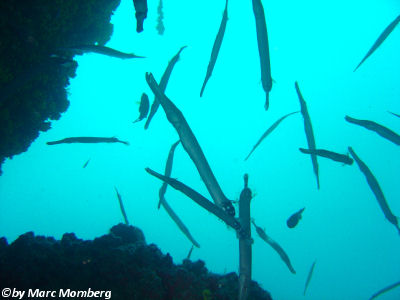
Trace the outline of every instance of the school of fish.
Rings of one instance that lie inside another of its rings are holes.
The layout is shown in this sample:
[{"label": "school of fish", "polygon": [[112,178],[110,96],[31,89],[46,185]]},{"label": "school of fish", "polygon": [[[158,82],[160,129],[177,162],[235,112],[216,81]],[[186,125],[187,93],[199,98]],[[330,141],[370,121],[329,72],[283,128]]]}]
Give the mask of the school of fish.
[{"label": "school of fish", "polygon": [[[164,175],[146,167],[148,173],[162,181],[162,185],[160,189],[158,207],[164,207],[168,214],[182,232],[191,242],[196,247],[201,247],[165,199],[165,193],[168,185],[178,190],[220,219],[236,231],[239,242],[240,259],[239,282],[239,299],[244,300],[248,298],[248,290],[251,278],[252,262],[252,250],[251,225],[252,223],[259,237],[276,251],[291,273],[296,274],[289,257],[280,245],[270,237],[266,233],[261,227],[257,226],[250,213],[250,201],[252,197],[252,193],[248,186],[248,175],[243,176],[245,183],[239,201],[239,218],[235,217],[235,209],[230,199],[226,197],[212,170],[210,165],[186,118],[176,105],[165,94],[166,87],[174,67],[186,46],[182,46],[170,61],[161,79],[158,84],[152,73],[146,73],[145,77],[148,85],[154,94],[154,99],[150,108],[148,95],[142,94],[138,117],[133,124],[147,118],[144,128],[148,129],[150,123],[160,105],[164,110],[168,120],[175,129],[180,139],[172,145],[167,160]],[[306,102],[300,90],[299,84],[295,81],[294,85],[299,101],[299,111],[291,112],[284,115],[272,124],[255,144],[244,160],[248,160],[250,156],[266,137],[273,132],[284,119],[299,112],[302,116],[308,148],[298,148],[303,153],[310,156],[311,162],[317,185],[317,189],[320,189],[318,158],[323,157],[350,166],[355,162],[364,176],[384,216],[395,228],[400,235],[399,219],[392,211],[377,180],[367,165],[356,153],[350,145],[346,155],[329,150],[317,148],[311,119]],[[272,83],[268,36],[264,10],[261,0],[252,0],[260,62],[261,82],[266,95],[264,107],[266,111],[270,107],[269,95],[272,87]],[[175,149],[180,143],[195,166],[212,200],[208,199],[183,183],[170,177]],[[210,59],[200,93],[201,98],[207,83],[211,78],[223,41],[224,35],[228,22],[228,0],[226,0],[223,15],[211,53]],[[123,59],[145,58],[134,54],[124,53],[114,49],[98,45],[75,45],[58,50],[72,52],[78,54],[91,52]],[[373,121],[357,119],[349,116],[344,116],[347,122],[373,131],[385,139],[400,146],[400,135],[388,128]],[[48,145],[79,143],[117,143],[130,144],[115,137],[69,137],[54,141],[47,142]],[[354,70],[355,71],[373,54],[389,35],[400,21],[400,14],[385,29]],[[134,0],[137,22],[137,32],[143,31],[143,22],[147,15],[147,0]],[[305,210],[305,206],[287,218],[287,226],[292,229],[298,226]],[[159,13],[158,28],[159,34],[163,34],[164,30],[162,10],[163,4],[160,0],[158,9]],[[129,224],[120,193],[115,189],[125,223]],[[304,288],[305,296],[313,273],[316,261],[311,266]],[[371,299],[399,285],[398,282],[372,295]],[[90,159],[83,165],[83,169],[88,165]],[[397,113],[389,112],[395,116],[400,117]],[[188,258],[192,253],[193,247],[188,254]],[[7,95],[13,92],[7,91]]]}]

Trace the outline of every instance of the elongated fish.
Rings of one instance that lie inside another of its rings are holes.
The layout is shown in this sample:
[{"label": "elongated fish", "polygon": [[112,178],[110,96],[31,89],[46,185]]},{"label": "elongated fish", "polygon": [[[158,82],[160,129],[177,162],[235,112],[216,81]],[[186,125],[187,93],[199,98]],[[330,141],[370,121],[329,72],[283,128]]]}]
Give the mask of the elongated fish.
[{"label": "elongated fish", "polygon": [[125,53],[105,46],[97,45],[76,45],[78,46],[73,46],[61,48],[61,50],[66,50],[75,51],[79,53],[83,52],[84,53],[89,53],[91,52],[108,56],[113,57],[124,59],[139,58],[146,58],[142,56],[138,56],[132,53]]},{"label": "elongated fish", "polygon": [[269,92],[271,91],[272,85],[271,69],[270,64],[269,46],[267,30],[264,11],[263,6],[261,0],[252,0],[253,9],[256,25],[257,38],[259,54],[261,71],[261,79],[263,88],[266,93],[265,111],[269,109]]},{"label": "elongated fish", "polygon": [[397,145],[400,145],[400,135],[399,135],[393,131],[375,122],[367,120],[361,120],[357,119],[347,116],[345,116],[345,120],[349,122],[363,127],[367,129],[375,132],[381,136],[394,143]]},{"label": "elongated fish", "polygon": [[[173,144],[170,149],[167,160],[165,169],[164,176],[170,177],[171,176],[173,161],[174,153],[176,148],[180,142],[180,140],[179,140]],[[168,184],[165,182],[164,181],[159,191],[159,198],[158,209],[160,208],[162,200],[164,197]]]},{"label": "elongated fish", "polygon": [[389,113],[390,113],[395,116],[400,118],[400,114],[397,114],[389,111]]},{"label": "elongated fish", "polygon": [[[159,191],[159,200],[158,209],[162,205],[172,220],[176,223],[178,227],[185,236],[191,241],[193,245],[199,248],[200,246],[198,242],[193,237],[188,229],[181,220],[168,203],[165,198],[165,194],[168,183],[163,182],[162,186]],[[165,172],[165,176],[170,177],[172,169],[173,159],[175,149],[180,142],[179,140],[173,144],[170,149],[166,165]]]},{"label": "elongated fish", "polygon": [[239,218],[242,229],[242,234],[239,238],[239,300],[247,300],[248,292],[250,287],[252,268],[252,245],[253,241],[251,237],[250,209],[250,202],[252,198],[252,193],[248,186],[248,174],[244,174],[244,188],[240,194],[239,205]]},{"label": "elongated fish", "polygon": [[369,185],[377,200],[380,207],[384,214],[386,219],[395,226],[400,235],[400,228],[398,223],[398,219],[391,211],[386,200],[377,180],[376,179],[368,167],[356,154],[350,146],[349,151],[353,157],[362,172],[366,178]]},{"label": "elongated fish", "polygon": [[165,199],[164,196],[160,196],[160,200],[161,204],[164,208],[168,214],[178,227],[181,231],[190,241],[195,247],[199,248],[200,246],[199,244],[194,238],[188,229],[182,221],[174,211]]},{"label": "elongated fish", "polygon": [[48,142],[45,144],[50,145],[51,145],[67,143],[122,143],[129,146],[129,142],[119,140],[118,138],[114,137],[109,137],[111,138],[105,137],[68,137],[70,138],[65,138],[60,140]]},{"label": "elongated fish", "polygon": [[353,72],[355,72],[368,57],[378,48],[393,30],[397,25],[400,21],[400,15],[399,15],[388,25],[375,42],[361,61],[354,70]]},{"label": "elongated fish", "polygon": [[289,228],[294,228],[298,223],[302,217],[302,214],[305,209],[306,208],[303,208],[301,209],[289,217],[286,223]]},{"label": "elongated fish", "polygon": [[203,208],[215,215],[229,226],[231,227],[240,233],[241,231],[241,227],[240,223],[232,216],[228,214],[222,209],[194,190],[188,186],[177,180],[162,175],[154,171],[149,168],[144,169],[150,174],[167,183],[175,189],[180,191],[190,198]]},{"label": "elongated fish", "polygon": [[133,0],[134,5],[135,9],[135,15],[137,22],[136,31],[139,33],[143,31],[143,25],[144,21],[147,17],[148,8],[147,4],[147,0]]},{"label": "elongated fish", "polygon": [[235,216],[235,210],[230,200],[228,200],[222,191],[216,179],[198,142],[182,113],[165,95],[160,89],[151,73],[146,73],[146,80],[149,86],[158,99],[166,114],[168,120],[173,126],[179,135],[182,145],[194,163],[215,204],[231,216]]},{"label": "elongated fish", "polygon": [[90,160],[89,158],[85,163],[82,168],[86,168]]},{"label": "elongated fish", "polygon": [[346,155],[341,154],[334,152],[322,149],[316,149],[312,150],[308,149],[300,148],[299,149],[302,153],[309,154],[315,154],[315,155],[331,159],[332,160],[343,163],[348,165],[352,165],[354,160],[350,158],[348,154]]},{"label": "elongated fish", "polygon": [[157,30],[159,35],[163,35],[165,28],[163,22],[164,15],[163,12],[163,5],[162,0],[159,0],[159,4],[157,8],[158,17],[157,18],[157,24],[156,28]]},{"label": "elongated fish", "polygon": [[221,22],[212,50],[210,60],[208,65],[206,74],[200,93],[200,97],[202,97],[205,87],[208,81],[212,74],[213,69],[215,65],[223,39],[225,31],[228,18],[227,11],[228,4],[228,0],[226,0],[226,3],[225,8]]},{"label": "elongated fish", "polygon": [[376,298],[384,293],[389,291],[390,290],[394,289],[395,287],[400,286],[400,281],[395,283],[394,283],[380,290],[372,295],[369,299],[370,300],[372,300]]},{"label": "elongated fish", "polygon": [[[301,93],[297,82],[295,82],[295,86],[298,97],[300,102],[301,110],[302,115],[304,120],[304,127],[309,149],[313,151],[316,150],[316,147],[314,135],[311,120],[308,111],[306,103]],[[317,155],[312,153],[310,154],[313,167],[317,182],[317,186],[318,190],[320,188],[319,179],[318,168]]]},{"label": "elongated fish", "polygon": [[116,187],[114,187],[117,195],[117,199],[118,197],[121,212],[124,218],[125,224],[128,225],[129,225],[129,223],[124,207],[121,196],[118,191]]},{"label": "elongated fish", "polygon": [[138,122],[144,119],[147,115],[149,111],[149,99],[147,95],[148,94],[143,93],[141,97],[141,100],[139,108],[139,117],[134,121],[132,122],[134,123]]},{"label": "elongated fish", "polygon": [[296,274],[296,272],[291,264],[290,260],[288,256],[279,244],[270,238],[265,232],[262,228],[256,225],[254,219],[251,220],[253,224],[256,229],[257,234],[277,252],[281,258],[285,263],[289,269],[291,273]]},{"label": "elongated fish", "polygon": [[252,153],[264,139],[266,137],[281,123],[284,119],[291,115],[300,112],[298,111],[290,113],[289,113],[285,115],[272,124],[267,130],[261,137],[253,147],[249,154],[248,155],[245,159],[246,160],[249,158]]},{"label": "elongated fish", "polygon": [[315,260],[311,267],[308,274],[305,284],[303,295],[305,296],[308,286],[312,277],[314,268],[316,263],[316,262]]},{"label": "elongated fish", "polygon": [[186,258],[188,261],[190,259],[194,246],[192,245],[190,249]]},{"label": "elongated fish", "polygon": [[[185,46],[181,47],[177,54],[170,60],[166,69],[164,72],[160,81],[159,87],[163,94],[165,92],[167,85],[168,82],[173,69],[177,61],[179,61],[180,53],[188,46]],[[150,113],[147,119],[145,124],[144,129],[147,129],[153,117],[157,111],[160,104],[159,99],[158,101],[157,96],[155,96],[150,111]]]}]

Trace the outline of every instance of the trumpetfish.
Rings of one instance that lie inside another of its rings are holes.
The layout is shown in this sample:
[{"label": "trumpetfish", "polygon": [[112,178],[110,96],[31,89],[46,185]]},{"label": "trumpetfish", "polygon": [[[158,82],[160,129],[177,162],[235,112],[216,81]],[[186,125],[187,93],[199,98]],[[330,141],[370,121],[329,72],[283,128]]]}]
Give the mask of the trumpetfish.
[{"label": "trumpetfish", "polygon": [[162,91],[151,73],[146,73],[146,80],[156,97],[157,97],[165,112],[168,120],[173,126],[179,135],[182,145],[194,163],[203,181],[215,204],[232,217],[235,215],[235,210],[230,200],[223,193],[214,175],[202,150],[196,138],[182,113],[173,103],[170,99],[168,99]]},{"label": "trumpetfish", "polygon": [[400,229],[398,219],[392,212],[389,207],[382,190],[381,189],[377,180],[366,164],[361,160],[351,147],[347,148],[353,157],[362,173],[363,173],[371,189],[374,194],[377,201],[386,219],[395,226],[400,235]]},{"label": "trumpetfish", "polygon": [[208,81],[212,74],[213,69],[215,65],[223,39],[225,31],[228,18],[227,14],[228,0],[226,0],[225,10],[224,11],[223,16],[218,33],[217,34],[212,50],[210,60],[207,69],[206,75],[201,89],[200,96],[201,97],[202,97],[205,87]]},{"label": "trumpetfish", "polygon": [[263,6],[261,0],[252,0],[253,11],[255,19],[256,25],[257,38],[259,54],[260,61],[261,75],[261,79],[263,88],[266,94],[265,110],[268,110],[269,106],[269,93],[272,88],[272,82],[270,61],[269,46],[267,30],[264,11]]},{"label": "trumpetfish", "polygon": [[[168,185],[166,182],[163,182],[162,186],[159,191],[159,200],[158,209],[162,205],[168,214],[171,218],[176,224],[183,234],[190,240],[192,244],[198,248],[200,247],[199,243],[196,241],[188,229],[182,221],[174,211],[165,198],[166,189]],[[180,141],[176,141],[171,147],[167,160],[165,171],[164,175],[168,177],[171,175],[173,160],[174,152]]]},{"label": "trumpetfish", "polygon": [[[303,117],[304,121],[304,127],[308,145],[309,149],[312,151],[316,150],[316,146],[311,120],[308,112],[307,105],[302,95],[297,82],[295,82],[295,87],[300,103],[301,109],[301,113]],[[316,177],[317,182],[317,186],[318,190],[320,188],[319,177],[319,171],[317,159],[317,155],[314,153],[310,154],[314,172]]]},{"label": "trumpetfish", "polygon": [[388,25],[375,42],[361,61],[354,70],[353,72],[355,72],[368,57],[379,47],[394,29],[400,21],[400,15],[399,15]]},{"label": "trumpetfish", "polygon": [[150,174],[167,183],[175,189],[180,191],[190,198],[205,209],[213,214],[223,221],[230,227],[236,230],[240,236],[241,232],[241,225],[239,221],[238,221],[232,216],[226,213],[225,211],[191,188],[183,183],[177,180],[160,174],[154,171],[149,168],[144,169]]},{"label": "trumpetfish", "polygon": [[129,142],[119,140],[118,138],[114,137],[68,137],[70,138],[65,138],[60,140],[47,142],[46,144],[48,145],[52,145],[66,143],[122,143],[129,146]]},{"label": "trumpetfish", "polygon": [[347,116],[345,116],[345,120],[349,122],[363,127],[367,129],[375,132],[386,139],[396,144],[396,145],[400,145],[400,135],[389,129],[375,122],[368,120],[361,120],[357,119]]},{"label": "trumpetfish", "polygon": [[242,234],[239,237],[239,300],[246,300],[247,298],[250,286],[252,269],[252,245],[253,241],[251,237],[250,208],[250,202],[252,198],[252,193],[248,186],[248,174],[244,174],[244,188],[240,194],[239,205],[239,219],[240,221]]},{"label": "trumpetfish", "polygon": [[[181,47],[177,54],[169,61],[168,65],[161,78],[159,86],[160,90],[164,93],[171,74],[174,67],[177,61],[179,60],[180,54],[184,48],[188,47],[186,46],[182,46],[184,47]],[[144,129],[147,129],[160,104],[159,101],[156,96],[155,97],[151,106],[149,115],[147,119],[145,124]]]}]

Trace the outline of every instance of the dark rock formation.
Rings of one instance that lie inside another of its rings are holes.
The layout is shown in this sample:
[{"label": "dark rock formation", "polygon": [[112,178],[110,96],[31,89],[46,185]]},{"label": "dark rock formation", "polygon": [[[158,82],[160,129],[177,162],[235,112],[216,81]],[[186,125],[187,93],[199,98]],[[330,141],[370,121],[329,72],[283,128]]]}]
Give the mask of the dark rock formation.
[{"label": "dark rock formation", "polygon": [[[140,300],[160,299],[167,300],[204,300],[208,299],[219,300],[228,300],[237,299],[238,289],[238,276],[234,273],[223,275],[213,274],[207,271],[204,262],[186,260],[180,265],[174,265],[172,259],[169,254],[164,255],[154,244],[147,245],[142,231],[135,227],[119,224],[111,229],[109,234],[93,240],[86,241],[79,239],[72,233],[64,234],[62,240],[58,241],[51,237],[35,236],[32,231],[22,235],[9,246],[4,238],[0,239],[0,290],[6,287],[24,291],[39,289],[43,291],[56,291],[57,296],[60,289],[76,291],[111,291],[112,300]],[[271,300],[269,294],[261,289],[254,280],[250,286],[249,300]],[[108,299],[103,296],[101,299]]]},{"label": "dark rock formation", "polygon": [[60,118],[61,113],[65,112],[69,105],[66,88],[69,84],[69,78],[74,77],[77,64],[71,57],[60,57],[54,56],[59,48],[72,45],[97,43],[103,46],[109,39],[113,30],[113,25],[109,23],[112,13],[118,6],[121,0],[40,0],[30,1],[8,0],[0,2],[0,167],[5,158],[24,152],[38,136],[40,131],[47,131],[51,126],[50,120],[56,120]]}]

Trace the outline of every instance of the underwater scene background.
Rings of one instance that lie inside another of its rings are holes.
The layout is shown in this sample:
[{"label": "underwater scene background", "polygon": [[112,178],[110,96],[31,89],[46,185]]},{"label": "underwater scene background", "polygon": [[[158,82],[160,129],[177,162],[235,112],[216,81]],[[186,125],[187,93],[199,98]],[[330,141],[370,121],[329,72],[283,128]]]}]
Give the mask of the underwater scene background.
[{"label": "underwater scene background", "polygon": [[[222,46],[212,75],[201,99],[199,95],[226,1],[163,1],[165,33],[159,36],[156,29],[158,1],[148,1],[149,12],[142,33],[136,34],[133,1],[123,0],[111,20],[115,31],[106,46],[147,57],[143,59],[124,60],[95,54],[74,56],[80,66],[68,89],[70,104],[69,110],[33,143],[28,151],[5,161],[0,182],[0,235],[11,241],[27,231],[59,238],[66,232],[75,232],[79,238],[91,238],[104,234],[110,227],[123,220],[114,188],[121,194],[130,223],[142,229],[148,243],[156,243],[164,253],[169,252],[176,263],[186,257],[191,245],[163,209],[157,210],[160,181],[145,172],[146,166],[163,173],[169,149],[179,138],[160,107],[147,130],[142,129],[145,121],[131,124],[138,116],[138,102],[144,91],[152,101],[154,96],[145,80],[145,73],[150,72],[159,80],[171,58],[186,44],[168,82],[166,94],[182,112],[197,138],[221,187],[229,199],[238,200],[243,184],[243,173],[249,173],[249,186],[255,195],[251,202],[251,213],[257,224],[285,249],[297,274],[292,274],[273,249],[261,240],[253,230],[253,279],[270,292],[273,299],[301,299],[307,274],[313,261],[317,260],[306,299],[367,299],[376,291],[400,279],[400,237],[394,226],[386,220],[364,176],[356,165],[347,166],[319,157],[320,187],[318,191],[310,159],[297,148],[308,148],[301,113],[285,119],[260,145],[248,160],[243,160],[264,131],[282,115],[301,109],[293,82],[298,81],[311,118],[317,147],[345,154],[350,145],[376,176],[394,216],[400,215],[400,192],[399,181],[400,159],[398,146],[370,131],[344,121],[345,115],[377,122],[400,133],[400,119],[387,112],[400,113],[400,31],[397,27],[374,54],[354,73],[353,70],[382,31],[400,13],[400,3],[396,0],[374,1],[263,1],[267,25],[273,82],[268,112],[264,110],[265,94],[262,88],[255,25],[251,1],[228,3],[228,21]],[[238,272],[238,241],[234,231],[179,192],[169,187],[165,197],[202,247],[194,249],[191,258],[204,260],[208,269],[216,273]],[[176,149],[172,175],[209,198],[207,191],[192,162],[180,144]],[[114,136],[131,144],[68,144],[49,146],[45,143],[71,136]],[[306,207],[297,228],[289,229],[286,225],[287,218],[302,207]],[[382,295],[379,299],[400,299],[400,288]],[[87,168],[81,167],[90,158]]]}]

